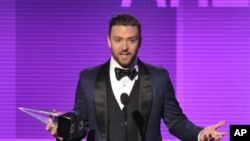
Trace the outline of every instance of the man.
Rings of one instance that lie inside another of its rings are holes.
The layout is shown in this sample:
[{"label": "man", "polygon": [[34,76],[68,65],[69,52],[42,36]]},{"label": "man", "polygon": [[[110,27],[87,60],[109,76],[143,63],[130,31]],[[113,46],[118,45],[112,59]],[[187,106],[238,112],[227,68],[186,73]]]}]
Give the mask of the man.
[{"label": "man", "polygon": [[[194,125],[183,113],[176,99],[173,87],[168,73],[164,68],[152,66],[141,61],[137,56],[142,40],[141,35],[141,24],[135,17],[129,14],[124,13],[115,15],[109,22],[109,34],[107,38],[108,45],[112,52],[111,58],[105,63],[95,67],[86,69],[81,72],[76,92],[74,111],[78,111],[84,116],[86,121],[85,126],[86,129],[95,131],[95,141],[161,141],[160,122],[163,119],[171,134],[184,141],[197,141],[220,140],[226,133],[216,131],[217,128],[222,126],[226,123],[222,121],[216,124],[203,128]],[[46,128],[52,135],[56,136],[57,125],[50,119],[50,121]],[[125,69],[124,76],[119,76],[119,74],[123,74],[121,69]]]}]

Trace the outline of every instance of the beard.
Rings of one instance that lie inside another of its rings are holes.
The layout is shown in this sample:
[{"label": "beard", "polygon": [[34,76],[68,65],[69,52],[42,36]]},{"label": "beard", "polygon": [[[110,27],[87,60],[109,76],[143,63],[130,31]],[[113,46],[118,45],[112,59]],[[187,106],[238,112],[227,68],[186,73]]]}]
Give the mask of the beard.
[{"label": "beard", "polygon": [[[127,53],[120,53],[117,55],[115,55],[113,54],[114,59],[116,60],[118,64],[124,68],[129,68],[133,63],[136,57],[137,53],[137,51],[135,54]],[[124,56],[122,54],[128,54]]]}]

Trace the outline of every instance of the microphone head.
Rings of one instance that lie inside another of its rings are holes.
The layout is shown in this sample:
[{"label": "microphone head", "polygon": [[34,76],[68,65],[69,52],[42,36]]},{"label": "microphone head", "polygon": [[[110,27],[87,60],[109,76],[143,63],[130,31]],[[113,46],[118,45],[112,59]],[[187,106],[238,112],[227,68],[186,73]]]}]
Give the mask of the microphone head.
[{"label": "microphone head", "polygon": [[128,94],[124,93],[122,93],[120,97],[120,99],[123,105],[126,106],[127,105],[129,101],[129,97]]}]

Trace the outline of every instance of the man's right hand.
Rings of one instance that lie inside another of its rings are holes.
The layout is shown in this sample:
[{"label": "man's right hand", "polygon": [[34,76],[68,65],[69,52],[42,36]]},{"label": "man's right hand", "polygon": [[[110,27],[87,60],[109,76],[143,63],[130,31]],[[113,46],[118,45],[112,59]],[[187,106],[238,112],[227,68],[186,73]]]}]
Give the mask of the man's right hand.
[{"label": "man's right hand", "polygon": [[53,120],[51,116],[50,116],[48,120],[48,124],[46,126],[46,130],[50,132],[51,134],[52,135],[58,139],[62,141],[64,139],[62,137],[58,137],[57,134],[57,130],[58,126]]}]

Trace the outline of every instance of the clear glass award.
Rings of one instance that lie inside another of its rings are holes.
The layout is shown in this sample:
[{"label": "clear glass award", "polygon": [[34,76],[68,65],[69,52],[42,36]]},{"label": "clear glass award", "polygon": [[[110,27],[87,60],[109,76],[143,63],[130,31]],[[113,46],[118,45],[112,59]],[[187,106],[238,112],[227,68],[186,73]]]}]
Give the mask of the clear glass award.
[{"label": "clear glass award", "polygon": [[56,118],[64,113],[61,112],[49,111],[42,110],[32,109],[22,107],[18,107],[19,110],[38,120],[45,124],[49,123],[48,122],[49,117],[48,119],[49,115],[50,116],[54,118]]},{"label": "clear glass award", "polygon": [[[78,138],[82,136],[86,133],[86,128],[84,128],[85,120],[84,122],[84,117],[80,112],[74,111],[69,112],[65,113],[52,111],[39,110],[35,109],[32,109],[20,107],[18,109],[23,112],[36,119],[45,124],[48,124],[49,120],[49,117],[52,117],[52,121],[53,119],[58,125],[57,131],[57,135],[61,137],[65,140],[71,140],[75,138]],[[92,136],[94,137],[94,133]],[[88,141],[88,137],[89,138],[88,136],[87,141]]]}]

